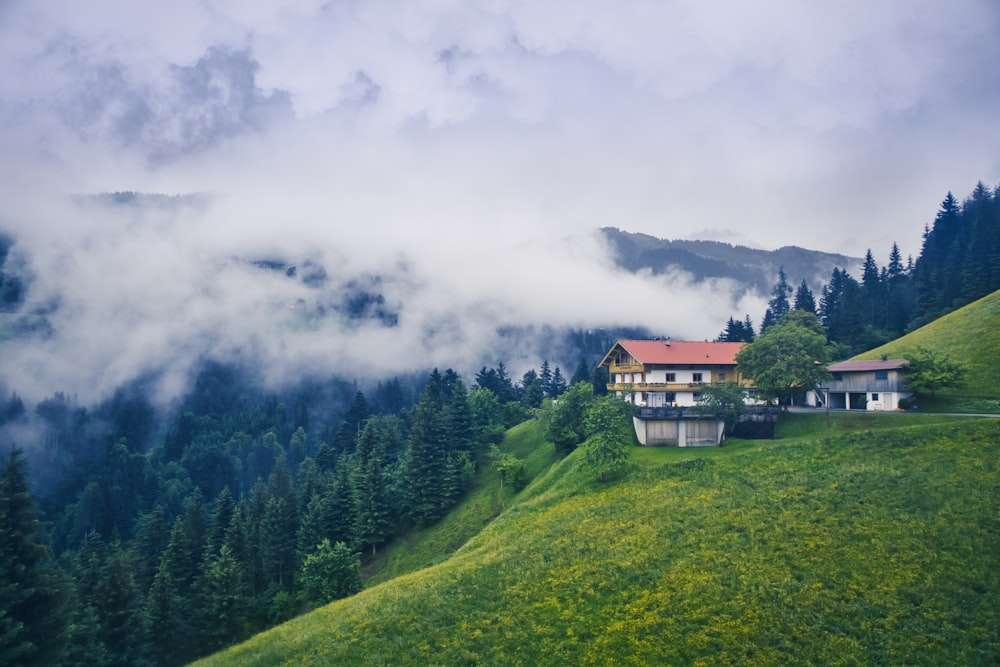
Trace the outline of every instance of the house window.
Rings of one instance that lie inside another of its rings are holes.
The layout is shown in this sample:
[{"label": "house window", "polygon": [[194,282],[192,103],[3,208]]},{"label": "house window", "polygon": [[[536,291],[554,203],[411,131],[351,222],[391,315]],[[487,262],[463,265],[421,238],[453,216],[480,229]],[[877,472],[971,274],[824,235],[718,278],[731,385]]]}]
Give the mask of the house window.
[{"label": "house window", "polygon": [[871,396],[871,400],[874,401],[878,401],[879,399],[879,394],[877,393],[872,393]]},{"label": "house window", "polygon": [[702,382],[703,373],[693,373],[692,376],[692,381],[696,383],[698,383]]},{"label": "house window", "polygon": [[836,373],[832,373],[832,380],[837,381],[842,381],[842,374],[838,372],[834,372]]},{"label": "house window", "polygon": [[677,381],[676,380],[676,374],[674,373],[666,373],[665,376],[665,381],[669,383]]},{"label": "house window", "polygon": [[721,371],[718,375],[719,382],[720,381],[725,381],[726,379],[726,373],[722,372]]},{"label": "house window", "polygon": [[672,404],[676,402],[676,396],[674,392],[666,392],[664,395],[664,400],[667,405]]},{"label": "house window", "polygon": [[697,402],[701,400],[702,394],[701,392],[694,392],[692,396],[694,401]]},{"label": "house window", "polygon": [[878,380],[888,380],[888,372],[886,371],[876,371],[875,375],[875,379]]}]

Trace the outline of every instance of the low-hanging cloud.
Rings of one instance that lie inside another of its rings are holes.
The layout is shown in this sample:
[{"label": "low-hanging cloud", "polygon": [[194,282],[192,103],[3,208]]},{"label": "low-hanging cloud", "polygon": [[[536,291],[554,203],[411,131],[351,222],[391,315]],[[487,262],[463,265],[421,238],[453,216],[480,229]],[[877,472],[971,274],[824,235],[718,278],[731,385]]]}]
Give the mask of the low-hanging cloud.
[{"label": "low-hanging cloud", "polygon": [[500,334],[506,328],[642,325],[676,337],[703,337],[715,332],[733,308],[760,306],[751,298],[735,304],[728,285],[694,284],[686,276],[652,276],[621,272],[610,263],[596,233],[560,239],[543,234],[513,241],[472,227],[443,234],[398,234],[408,223],[370,228],[365,235],[324,215],[267,229],[258,226],[257,201],[250,197],[235,202],[201,197],[188,199],[140,198],[140,203],[110,203],[107,198],[69,200],[59,213],[75,222],[65,235],[21,233],[13,250],[31,278],[25,312],[42,312],[50,328],[43,334],[4,341],[3,380],[34,401],[56,390],[96,401],[137,377],[152,378],[163,403],[184,391],[197,364],[207,357],[257,365],[269,382],[281,383],[315,373],[341,374],[368,381],[431,366],[455,367],[467,373],[502,359],[514,368],[537,365],[551,350],[552,340],[522,336],[516,348]]},{"label": "low-hanging cloud", "polygon": [[[918,253],[920,232],[945,193],[1000,179],[1000,139],[994,129],[1000,84],[997,6],[988,0],[953,3],[776,2],[750,8],[693,2],[559,3],[472,2],[248,3],[184,0],[157,8],[117,3],[15,2],[0,5],[0,226],[16,237],[15,256],[29,275],[27,308],[41,309],[51,325],[49,337],[4,341],[1,373],[15,390],[36,395],[61,390],[101,396],[131,378],[154,372],[165,399],[183,389],[192,366],[203,356],[255,359],[275,378],[315,369],[374,375],[436,365],[469,368],[497,356],[499,327],[644,325],[663,335],[700,339],[715,336],[729,316],[763,312],[763,300],[721,282],[694,284],[687,275],[638,275],[617,271],[593,230],[608,225],[667,238],[728,237],[767,248],[790,244],[858,256],[871,246],[879,257],[897,240],[906,255]],[[124,190],[205,196],[167,205],[108,206],[74,196]],[[344,317],[343,298],[368,284],[384,316]],[[260,265],[275,260],[298,268],[294,275]],[[304,280],[305,267],[322,267],[326,280]],[[507,352],[537,364],[528,344]]]}]

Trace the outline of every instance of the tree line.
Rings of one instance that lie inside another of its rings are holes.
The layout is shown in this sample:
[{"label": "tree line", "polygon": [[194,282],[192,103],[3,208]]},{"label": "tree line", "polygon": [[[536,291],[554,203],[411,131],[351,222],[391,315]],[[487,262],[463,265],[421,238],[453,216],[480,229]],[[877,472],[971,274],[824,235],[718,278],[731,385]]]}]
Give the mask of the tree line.
[{"label": "tree line", "polygon": [[[434,524],[458,502],[506,429],[532,416],[545,400],[563,396],[570,384],[594,381],[592,366],[582,360],[571,379],[546,361],[514,382],[503,363],[480,369],[471,388],[454,370],[432,371],[422,380],[380,382],[368,395],[344,379],[325,383],[304,382],[281,397],[261,390],[248,375],[228,366],[208,363],[173,418],[163,425],[139,389],[125,389],[92,411],[60,392],[37,405],[32,420],[16,394],[4,406],[2,422],[41,424],[46,435],[32,454],[40,459],[31,485],[26,454],[11,446],[0,483],[0,577],[0,664],[89,665],[179,665],[236,642],[306,609],[361,590],[361,563],[403,532]],[[346,405],[331,414],[330,403]]]},{"label": "tree line", "polygon": [[833,358],[846,358],[899,337],[951,311],[1000,289],[1000,186],[992,189],[980,183],[960,204],[949,191],[931,225],[925,226],[921,251],[915,262],[910,257],[904,261],[897,243],[892,243],[886,264],[879,267],[870,248],[866,253],[859,278],[852,276],[846,269],[835,268],[817,298],[805,279],[794,288],[781,268],[758,332],[748,314],[741,320],[730,317],[716,340],[748,343],[780,321],[791,311],[803,311],[817,316],[833,349]]}]

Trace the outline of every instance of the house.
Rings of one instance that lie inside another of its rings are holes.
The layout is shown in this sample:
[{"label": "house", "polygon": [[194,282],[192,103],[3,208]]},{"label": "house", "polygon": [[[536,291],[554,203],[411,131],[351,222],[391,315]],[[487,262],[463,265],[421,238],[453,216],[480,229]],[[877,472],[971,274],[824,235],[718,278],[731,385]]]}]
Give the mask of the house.
[{"label": "house", "polygon": [[833,364],[827,367],[832,375],[832,379],[822,382],[811,398],[811,404],[835,409],[881,411],[892,411],[900,409],[900,401],[912,395],[904,389],[904,372],[909,362],[904,359],[847,361]]},{"label": "house", "polygon": [[660,407],[697,405],[701,389],[705,385],[742,380],[737,373],[735,355],[746,343],[674,341],[669,340],[618,340],[598,365],[608,367],[610,382],[607,388],[637,406]]},{"label": "house", "polygon": [[723,420],[692,408],[697,405],[703,388],[708,385],[742,381],[736,367],[736,355],[745,343],[674,341],[669,340],[617,340],[599,364],[608,368],[609,378],[608,390],[639,408],[633,422],[639,442],[644,445],[698,446],[719,444],[724,437],[725,424]]}]

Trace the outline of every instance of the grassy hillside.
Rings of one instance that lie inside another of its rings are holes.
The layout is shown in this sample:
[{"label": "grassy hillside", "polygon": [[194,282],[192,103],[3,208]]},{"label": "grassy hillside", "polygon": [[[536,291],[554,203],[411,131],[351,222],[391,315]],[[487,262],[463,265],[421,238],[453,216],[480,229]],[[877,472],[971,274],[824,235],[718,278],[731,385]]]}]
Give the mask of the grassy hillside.
[{"label": "grassy hillside", "polygon": [[[434,526],[407,534],[390,545],[373,560],[365,564],[364,573],[368,587],[443,561],[478,533],[510,503],[517,494],[508,484],[501,499],[496,471],[483,460],[478,467],[476,485],[456,509]],[[503,449],[524,461],[526,479],[534,479],[551,466],[558,458],[553,447],[544,443],[540,430],[529,421],[507,432]]]},{"label": "grassy hillside", "polygon": [[1000,406],[1000,322],[1000,290],[949,314],[903,337],[858,356],[857,359],[879,359],[884,355],[890,358],[905,358],[910,350],[922,346],[938,351],[965,365],[969,370],[966,385],[961,388],[944,392],[945,397],[967,397],[993,399],[985,408]]},{"label": "grassy hillside", "polygon": [[[1000,421],[908,415],[784,417],[780,441],[732,442],[728,447],[699,450],[636,449],[634,468],[615,482],[600,485],[579,469],[576,454],[553,464],[515,498],[506,500],[507,510],[445,562],[390,580],[278,627],[202,662],[206,665],[419,665],[880,664],[995,664],[1000,655]],[[540,441],[540,425],[533,421],[512,434],[523,443]]]}]

